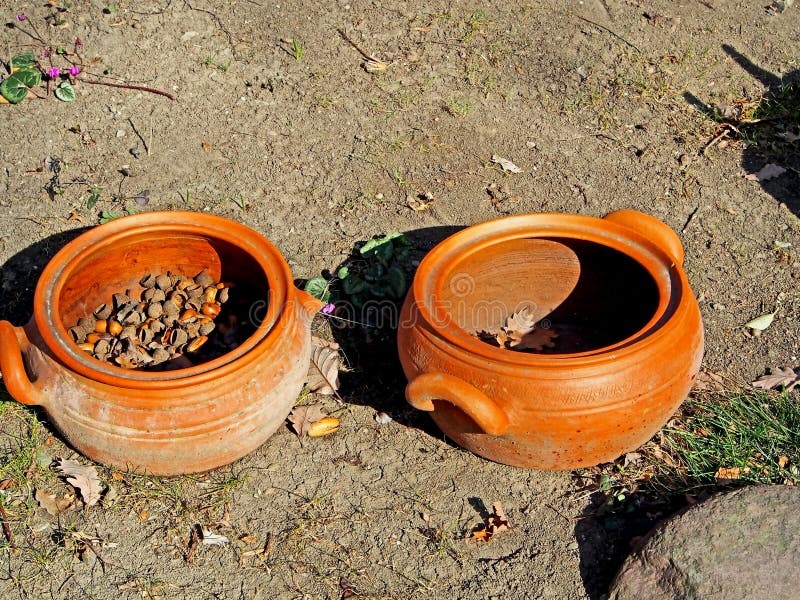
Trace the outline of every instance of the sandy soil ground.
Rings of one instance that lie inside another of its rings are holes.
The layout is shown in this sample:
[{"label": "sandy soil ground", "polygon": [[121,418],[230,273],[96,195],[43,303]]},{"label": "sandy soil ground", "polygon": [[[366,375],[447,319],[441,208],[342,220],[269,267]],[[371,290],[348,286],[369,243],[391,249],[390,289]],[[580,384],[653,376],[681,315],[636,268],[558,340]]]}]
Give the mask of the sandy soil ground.
[{"label": "sandy soil ground", "polygon": [[[0,109],[0,317],[21,324],[28,318],[36,275],[74,230],[97,223],[100,214],[162,209],[209,210],[260,230],[282,250],[297,277],[311,277],[342,262],[356,242],[390,231],[420,232],[432,244],[443,227],[472,224],[506,214],[553,211],[599,215],[627,206],[651,213],[679,231],[686,248],[686,269],[703,311],[707,338],[705,366],[748,379],[770,367],[798,363],[796,249],[800,243],[797,141],[781,159],[788,172],[762,185],[742,177],[775,160],[729,137],[704,149],[721,129],[698,106],[736,106],[779,91],[782,78],[797,76],[800,6],[770,15],[761,2],[598,0],[512,3],[222,0],[48,2],[1,1],[3,20],[0,51],[4,60],[33,44],[29,24],[54,45],[71,49],[80,37],[85,74],[170,92],[174,97],[78,82],[75,102],[33,99]],[[46,468],[53,457],[70,455],[42,415],[0,401],[0,464],[10,482],[2,497],[16,547],[0,546],[0,591],[8,598],[602,598],[636,528],[591,516],[591,502],[567,472],[536,472],[490,463],[449,444],[429,421],[404,405],[402,377],[388,361],[370,364],[353,359],[355,370],[342,376],[343,424],[337,435],[301,444],[287,428],[237,464],[200,476],[164,480],[100,471],[119,496],[112,505],[53,517],[35,503],[34,488],[65,494],[67,487]],[[463,540],[496,500],[504,503],[512,529],[483,546]],[[231,540],[226,546],[202,546],[186,561],[187,542],[196,523]],[[776,306],[782,306],[774,325],[760,337],[747,336],[742,324]],[[339,28],[360,48],[390,66],[372,74]],[[523,173],[507,174],[489,160],[493,153],[512,160]],[[130,197],[149,189],[149,204],[141,207]],[[10,471],[23,455],[28,463],[19,478]],[[395,418],[389,425],[375,423],[376,410]]]}]

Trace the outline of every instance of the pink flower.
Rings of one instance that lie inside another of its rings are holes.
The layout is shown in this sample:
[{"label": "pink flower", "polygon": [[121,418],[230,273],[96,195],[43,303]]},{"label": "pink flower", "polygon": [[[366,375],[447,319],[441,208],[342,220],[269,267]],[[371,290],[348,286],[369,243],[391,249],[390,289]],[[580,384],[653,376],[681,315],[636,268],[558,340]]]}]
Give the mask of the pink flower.
[{"label": "pink flower", "polygon": [[41,53],[41,57],[43,58],[47,58],[51,56],[51,52],[48,50],[42,50]]},{"label": "pink flower", "polygon": [[72,65],[69,69],[69,74],[74,77],[78,75],[81,71],[80,67]]},{"label": "pink flower", "polygon": [[48,75],[51,79],[55,79],[59,77],[61,72],[59,67],[50,67],[48,71]]},{"label": "pink flower", "polygon": [[15,17],[18,22],[22,22],[26,20],[27,20],[27,16],[23,13],[17,13]]},{"label": "pink flower", "polygon": [[334,312],[336,307],[334,303],[329,303],[322,308],[321,311],[324,314],[330,314]]},{"label": "pink flower", "polygon": [[74,43],[76,47],[82,47],[83,45],[83,43],[81,39],[80,38],[76,38]]}]

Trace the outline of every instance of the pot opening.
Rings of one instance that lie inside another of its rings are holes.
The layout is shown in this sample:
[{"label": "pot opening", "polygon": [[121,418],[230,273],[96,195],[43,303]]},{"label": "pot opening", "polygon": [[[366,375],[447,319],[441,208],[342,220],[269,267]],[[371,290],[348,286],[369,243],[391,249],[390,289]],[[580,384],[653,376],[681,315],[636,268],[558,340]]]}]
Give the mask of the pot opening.
[{"label": "pot opening", "polygon": [[624,253],[595,242],[566,238],[514,239],[482,248],[460,260],[446,276],[440,289],[442,305],[460,329],[487,343],[514,351],[561,355],[591,351],[613,345],[635,335],[654,317],[659,305],[659,287],[646,268]]},{"label": "pot opening", "polygon": [[[97,250],[88,254],[69,270],[59,293],[57,318],[65,329],[70,331],[69,339],[76,352],[84,352],[95,360],[136,370],[176,370],[197,366],[225,355],[255,335],[264,335],[274,323],[265,323],[270,287],[266,273],[249,253],[222,239],[176,231],[155,237],[149,232],[136,233],[119,238],[108,244],[98,244]],[[99,320],[107,325],[97,325],[101,343],[96,334],[78,346],[75,331],[88,328]],[[177,293],[179,310],[176,316],[173,306],[166,307],[168,298],[152,297],[152,291],[166,286],[166,296]],[[145,283],[147,276],[155,278],[169,273],[173,276],[169,288],[163,281]],[[187,293],[192,285],[205,289],[210,296]],[[107,327],[114,321],[122,321],[124,334]],[[182,276],[192,284],[179,290],[176,276]],[[190,302],[197,303],[196,317],[184,316],[192,306]],[[104,303],[111,316],[95,314]],[[218,282],[224,299],[208,288],[215,287]],[[131,302],[121,301],[115,294],[125,294]],[[206,274],[195,283],[194,278],[201,272]],[[158,310],[148,312],[156,302]],[[94,352],[101,347],[105,353]]]}]

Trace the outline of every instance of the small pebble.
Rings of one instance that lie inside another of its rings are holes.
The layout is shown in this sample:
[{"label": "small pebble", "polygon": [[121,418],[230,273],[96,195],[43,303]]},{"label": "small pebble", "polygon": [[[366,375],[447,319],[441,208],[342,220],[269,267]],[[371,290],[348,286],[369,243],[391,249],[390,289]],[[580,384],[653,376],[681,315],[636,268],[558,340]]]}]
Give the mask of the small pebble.
[{"label": "small pebble", "polygon": [[394,419],[386,413],[382,411],[377,413],[374,418],[376,422],[382,425],[388,424]]}]

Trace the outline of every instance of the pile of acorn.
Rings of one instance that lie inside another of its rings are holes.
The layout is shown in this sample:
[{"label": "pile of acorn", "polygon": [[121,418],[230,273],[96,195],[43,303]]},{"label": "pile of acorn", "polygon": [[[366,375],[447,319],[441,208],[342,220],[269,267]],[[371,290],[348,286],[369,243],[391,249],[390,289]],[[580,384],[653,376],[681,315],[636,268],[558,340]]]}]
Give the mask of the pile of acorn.
[{"label": "pile of acorn", "polygon": [[113,294],[112,305],[102,304],[94,311],[93,316],[80,318],[75,326],[69,329],[70,334],[81,349],[102,361],[114,363],[125,368],[147,368],[159,365],[166,368],[181,368],[193,365],[184,355],[196,353],[208,342],[208,337],[216,327],[215,320],[229,296],[230,284],[215,282],[205,270],[192,278],[168,272],[160,275],[148,274],[139,283],[144,289],[139,299],[132,298],[133,292]]}]

